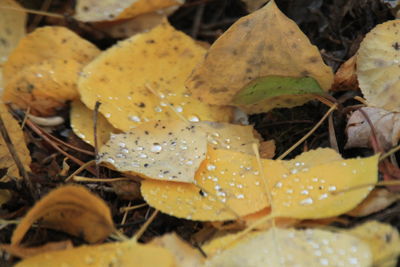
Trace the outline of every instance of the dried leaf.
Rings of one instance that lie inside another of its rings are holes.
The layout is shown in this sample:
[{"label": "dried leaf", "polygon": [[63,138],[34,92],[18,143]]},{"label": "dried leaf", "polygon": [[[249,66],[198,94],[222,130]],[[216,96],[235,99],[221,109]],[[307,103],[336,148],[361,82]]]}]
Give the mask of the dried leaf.
[{"label": "dried leaf", "polygon": [[[76,100],[71,103],[70,118],[70,125],[75,134],[79,137],[84,141],[94,146],[94,125],[93,120],[94,112],[86,107],[82,102]],[[119,131],[112,126],[106,119],[102,114],[98,113],[97,122],[97,131],[96,135],[100,146],[104,144],[109,140],[112,133],[118,133]]]},{"label": "dried leaf", "polygon": [[[237,94],[256,79],[274,76],[298,78],[307,77],[315,79],[324,91],[329,89],[333,80],[332,70],[324,64],[317,48],[311,44],[307,37],[303,34],[296,24],[285,16],[272,0],[266,6],[255,12],[238,20],[212,45],[204,60],[194,71],[187,82],[188,87],[194,96],[208,103],[222,105],[231,104]],[[287,95],[276,97],[271,97],[250,105],[240,106],[251,113],[266,111],[277,106],[289,107],[301,104],[309,100],[310,96],[298,96]]]},{"label": "dried leaf", "polygon": [[[367,244],[356,238],[348,234],[340,233],[336,233],[315,229],[301,230],[276,228],[268,231],[252,235],[239,242],[211,258],[205,266],[231,267],[240,266],[258,266],[262,267],[269,266],[273,267],[282,265],[287,266],[342,266],[349,266],[353,265],[366,267],[372,265],[372,257],[371,252]],[[232,243],[232,239],[227,242],[222,242],[223,246]]]},{"label": "dried leaf", "polygon": [[12,0],[3,0],[0,4],[0,36],[1,40],[0,45],[0,65],[6,60],[8,56],[17,45],[20,39],[24,37],[26,33],[25,28],[27,14],[20,11],[6,9],[1,7],[12,7],[17,9],[22,8],[16,1]]},{"label": "dried leaf", "polygon": [[133,130],[122,134],[112,135],[111,140],[105,145],[100,148],[98,161],[105,163],[114,167],[119,171],[134,175],[139,175],[146,178],[192,183],[194,180],[195,173],[206,155],[207,149],[207,142],[206,133],[195,124],[189,125],[182,121],[160,121],[143,123]]},{"label": "dried leaf", "polygon": [[4,0],[0,2],[0,60],[0,94],[2,93],[3,89],[2,67],[3,63],[7,60],[8,56],[11,52],[17,45],[19,41],[26,33],[25,27],[27,14],[26,13],[14,10],[4,9],[1,7],[5,7],[22,8],[16,1],[12,0]]},{"label": "dried leaf", "polygon": [[[195,181],[195,185],[179,183],[165,182],[150,180],[146,180],[142,181],[141,191],[144,198],[148,204],[163,212],[174,216],[180,218],[205,221],[218,221],[234,219],[259,211],[269,205],[258,166],[255,156],[227,150],[219,150],[209,149],[206,160],[201,165],[199,169],[196,173]],[[270,160],[263,160],[266,178],[281,177],[286,170],[281,163]]]},{"label": "dried leaf", "polygon": [[347,123],[346,130],[348,138],[345,148],[360,147],[371,147],[371,134],[372,136],[371,126],[363,114],[360,110],[364,112],[369,119],[373,126],[376,134],[377,140],[382,148],[386,150],[397,144],[400,137],[400,114],[395,112],[390,112],[381,108],[365,107],[352,113]]},{"label": "dried leaf", "polygon": [[44,245],[36,247],[25,247],[17,245],[6,245],[4,244],[0,245],[0,249],[6,251],[12,255],[22,258],[27,258],[35,256],[46,252],[62,250],[69,249],[73,248],[73,244],[70,240],[66,240],[66,241],[55,242],[51,242],[47,243]]},{"label": "dried leaf", "polygon": [[127,20],[117,21],[102,23],[97,23],[92,26],[106,33],[111,37],[114,38],[127,38],[132,36],[136,34],[142,33],[148,31],[162,23],[165,20],[166,14],[154,13],[149,13],[140,15],[132,19]]},{"label": "dried leaf", "polygon": [[[185,81],[194,67],[203,57],[205,50],[199,46],[189,37],[171,27],[169,23],[165,22],[149,32],[140,34],[121,42],[104,52],[84,68],[82,77],[79,81],[79,89],[82,101],[92,110],[97,100],[102,103],[99,109],[112,125],[120,130],[127,131],[143,122],[150,120],[155,121],[160,120],[177,119],[176,114],[169,109],[168,104],[172,105],[176,112],[181,114],[193,123],[200,120],[217,121],[229,121],[231,117],[231,109],[224,107],[212,107],[195,99],[189,95],[184,85]],[[157,91],[162,100],[151,92],[151,90]]]},{"label": "dried leaf", "polygon": [[242,0],[242,2],[244,2],[246,6],[246,8],[249,13],[253,12],[258,9],[263,5],[269,1],[270,0]]},{"label": "dried leaf", "polygon": [[168,250],[150,245],[144,245],[136,243],[132,241],[125,241],[127,242],[115,243],[109,243],[101,245],[91,246],[81,246],[76,248],[60,251],[44,253],[27,259],[15,265],[15,267],[42,267],[65,266],[83,267],[88,266],[94,267],[113,266],[118,266],[147,267],[151,266],[168,267],[172,267],[176,266],[172,255]]},{"label": "dried leaf", "polygon": [[400,26],[400,20],[392,20],[378,25],[369,32],[361,43],[357,55],[357,75],[360,88],[365,98],[370,106],[382,108],[391,111],[400,111],[399,99],[400,83],[399,75],[400,71],[399,67],[400,61],[400,46],[399,37],[400,33],[398,29]]},{"label": "dried leaf", "polygon": [[184,3],[184,0],[130,0],[126,1],[110,0],[103,1],[89,0],[77,0],[75,19],[85,22],[106,21],[116,20],[136,17],[143,14],[157,11],[162,13],[164,9],[171,7],[177,8]]},{"label": "dried leaf", "polygon": [[383,210],[395,202],[400,199],[400,195],[389,191],[389,190],[382,188],[376,188],[370,193],[366,199],[362,202],[354,209],[347,213],[347,215],[358,217],[363,217]]},{"label": "dried leaf", "polygon": [[81,237],[91,243],[95,243],[104,240],[114,229],[110,211],[106,203],[83,187],[74,185],[68,185],[59,188],[52,191],[33,206],[33,208],[28,212],[14,231],[11,241],[12,245],[18,245],[22,240],[26,232],[28,231],[32,224],[40,219],[40,224],[45,227],[66,232],[72,235]]},{"label": "dried leaf", "polygon": [[352,229],[343,232],[354,236],[358,238],[368,244],[372,252],[373,256],[373,260],[374,266],[387,267],[395,267],[397,263],[398,256],[400,255],[400,239],[398,231],[393,227],[391,225],[375,221],[368,221]]},{"label": "dried leaf", "polygon": [[185,242],[174,233],[168,234],[153,239],[150,244],[158,246],[166,249],[170,251],[174,256],[176,260],[177,267],[202,267],[204,263],[204,258],[199,251],[194,248]]},{"label": "dried leaf", "polygon": [[[31,161],[30,154],[25,142],[24,135],[18,123],[12,116],[9,112],[6,106],[0,101],[0,114],[10,137],[14,148],[23,164],[24,168],[28,171],[30,171],[30,165]],[[7,181],[13,178],[20,178],[19,172],[14,160],[11,155],[3,138],[0,135],[0,169],[7,169],[6,173],[4,177],[2,177],[1,181]]]},{"label": "dried leaf", "polygon": [[331,89],[334,91],[340,91],[357,90],[358,88],[358,84],[356,72],[356,60],[357,60],[356,56],[352,57],[342,64],[335,74],[334,81],[334,82]]},{"label": "dried leaf", "polygon": [[269,141],[264,141],[260,143],[259,149],[260,157],[263,158],[268,159],[272,159],[275,155],[276,148],[275,141],[273,140],[267,140]]},{"label": "dried leaf", "polygon": [[79,73],[83,67],[99,53],[99,50],[93,45],[66,28],[64,27],[46,27],[38,28],[33,32],[24,37],[10,55],[3,68],[5,92],[4,90],[3,100],[11,102],[24,109],[30,107],[30,112],[37,115],[51,115],[55,113],[55,109],[64,106],[64,102],[77,98],[78,94],[76,85]]}]

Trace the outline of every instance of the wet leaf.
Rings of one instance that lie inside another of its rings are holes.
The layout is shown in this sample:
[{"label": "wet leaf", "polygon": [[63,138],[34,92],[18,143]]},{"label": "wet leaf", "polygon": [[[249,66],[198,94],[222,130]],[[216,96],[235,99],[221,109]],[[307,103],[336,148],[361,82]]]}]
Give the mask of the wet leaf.
[{"label": "wet leaf", "polygon": [[[333,80],[332,70],[324,64],[317,48],[311,44],[307,37],[303,34],[296,24],[285,16],[272,0],[266,6],[247,16],[240,19],[231,26],[211,47],[202,63],[194,70],[187,82],[187,86],[194,95],[207,103],[221,105],[232,104],[236,96],[245,88],[249,88],[250,84],[258,79],[273,79],[278,76],[282,77],[301,78],[309,77],[314,79],[324,91],[329,89]],[[247,111],[251,113],[266,111],[275,107],[290,107],[302,104],[311,99],[309,95],[295,96],[285,94],[259,101],[250,105],[240,105]],[[278,86],[269,89],[277,94]],[[239,104],[248,104],[248,102]]]},{"label": "wet leaf", "polygon": [[[307,152],[303,154],[311,153],[317,156],[320,151],[320,164],[311,165],[306,161],[299,161],[303,157],[299,157],[290,163],[293,167],[285,174],[270,181],[270,186],[273,202],[272,216],[276,217],[284,217],[302,219],[312,219],[333,217],[349,211],[357,206],[369,193],[374,186],[365,186],[376,183],[378,178],[378,164],[379,156],[377,155],[368,158],[337,160],[324,157],[324,150],[317,150],[314,152]],[[330,153],[325,148],[325,155],[332,154],[334,150]],[[341,191],[353,188],[352,190],[340,193]]]},{"label": "wet leaf", "polygon": [[72,235],[81,237],[90,243],[95,243],[104,240],[114,229],[111,213],[107,205],[103,200],[91,193],[85,188],[81,186],[72,185],[68,185],[59,188],[52,191],[33,206],[18,225],[14,231],[11,241],[12,245],[19,245],[25,234],[30,229],[31,225],[40,219],[40,225],[49,228],[66,232]]},{"label": "wet leaf", "polygon": [[204,263],[204,258],[199,251],[191,246],[180,238],[174,233],[170,234],[166,234],[162,236],[153,239],[150,244],[158,246],[166,249],[170,251],[174,256],[176,260],[177,267],[202,267]]},{"label": "wet leaf", "polygon": [[30,112],[36,115],[51,115],[55,113],[56,109],[64,106],[66,101],[78,98],[78,93],[76,85],[79,73],[83,67],[99,53],[99,50],[93,45],[66,28],[53,26],[37,28],[37,29],[22,39],[10,55],[3,68],[5,92],[4,90],[3,100],[14,103],[20,108],[25,109],[30,108]]},{"label": "wet leaf", "polygon": [[119,171],[135,175],[139,175],[146,178],[192,183],[197,169],[205,157],[207,150],[207,142],[206,133],[200,129],[196,124],[188,124],[182,121],[159,121],[143,123],[136,128],[126,133],[113,135],[110,141],[100,148],[99,155],[99,161],[115,167]]},{"label": "wet leaf", "polygon": [[76,6],[76,10],[75,19],[86,22],[105,21],[109,21],[130,18],[140,15],[156,11],[163,12],[164,9],[171,7],[178,8],[185,0],[130,0],[126,1],[110,0],[103,1],[89,0],[78,0]]},{"label": "wet leaf", "polygon": [[[351,115],[347,123],[346,130],[348,138],[345,148],[360,147],[371,147],[371,137],[372,133],[371,126],[368,122],[367,117],[373,125],[377,140],[382,148],[386,150],[397,144],[400,137],[400,114],[395,112],[390,112],[380,108],[364,107],[359,110],[354,111]],[[361,110],[366,114],[367,118],[362,114]]]},{"label": "wet leaf", "polygon": [[168,250],[150,245],[144,245],[136,243],[132,241],[125,241],[127,242],[115,243],[109,243],[101,245],[91,246],[81,246],[76,248],[60,251],[44,253],[27,259],[15,265],[17,267],[40,267],[63,266],[86,267],[84,266],[101,267],[105,266],[138,267],[158,266],[163,267],[172,267],[176,266],[172,255]]},{"label": "wet leaf", "polygon": [[[177,115],[167,106],[171,104],[177,113],[181,114],[193,123],[200,120],[219,121],[229,121],[231,117],[231,109],[223,107],[212,107],[195,99],[189,95],[185,87],[184,82],[194,67],[203,57],[205,50],[199,46],[189,37],[171,27],[168,23],[166,22],[146,33],[140,34],[121,42],[104,52],[84,68],[82,77],[79,82],[79,89],[82,101],[92,110],[96,101],[103,103],[99,109],[112,125],[118,129],[128,131],[142,122],[173,119],[178,119]],[[156,96],[151,90],[157,91],[160,97]]]},{"label": "wet leaf", "polygon": [[[276,228],[268,231],[252,235],[224,250],[210,259],[205,266],[216,266],[220,267],[227,266],[231,267],[240,266],[269,266],[273,267],[282,265],[287,266],[350,266],[354,264],[357,266],[371,266],[372,262],[372,257],[371,252],[367,244],[356,238],[348,234],[340,233],[334,233],[316,229],[301,230]],[[223,242],[218,245],[228,246],[233,241],[226,238],[228,242]]]},{"label": "wet leaf", "polygon": [[399,99],[400,83],[399,75],[400,71],[399,67],[400,61],[400,46],[399,37],[400,33],[398,29],[400,26],[400,20],[392,20],[378,25],[369,32],[361,43],[357,55],[357,75],[360,88],[368,104],[373,107],[377,107],[385,109],[389,111],[400,111]]},{"label": "wet leaf", "polygon": [[368,221],[352,229],[343,232],[350,234],[358,238],[368,244],[372,252],[373,256],[373,260],[374,266],[387,267],[395,267],[397,263],[398,256],[400,255],[400,242],[399,233],[397,229],[388,224],[383,223],[376,221]]},{"label": "wet leaf", "polygon": [[[86,107],[83,103],[78,100],[71,102],[70,119],[70,125],[75,134],[83,140],[93,146],[94,146],[94,125],[93,120],[94,112]],[[97,131],[96,135],[100,146],[106,143],[110,138],[111,134],[120,132],[112,126],[101,113],[98,113],[97,122]]]},{"label": "wet leaf", "polygon": [[[259,211],[269,205],[258,166],[255,156],[227,150],[219,150],[209,149],[206,160],[201,165],[199,169],[196,173],[195,181],[195,185],[179,183],[165,182],[150,180],[146,180],[142,181],[141,191],[144,198],[148,204],[165,213],[181,218],[204,221],[216,221],[236,219],[239,217]],[[286,170],[281,163],[270,160],[263,160],[267,179],[277,176],[281,176]]]}]

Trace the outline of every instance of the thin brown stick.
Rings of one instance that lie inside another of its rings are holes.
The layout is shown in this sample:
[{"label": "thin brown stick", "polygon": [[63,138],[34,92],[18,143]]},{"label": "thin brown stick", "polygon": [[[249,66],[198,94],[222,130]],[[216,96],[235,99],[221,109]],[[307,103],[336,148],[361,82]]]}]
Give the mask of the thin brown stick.
[{"label": "thin brown stick", "polygon": [[30,194],[31,194],[32,198],[36,199],[34,188],[32,183],[29,177],[27,172],[24,167],[22,162],[15,148],[9,135],[6,127],[2,118],[2,116],[0,116],[0,132],[13,159],[18,169],[19,173],[23,179],[24,182],[28,189]]},{"label": "thin brown stick", "polygon": [[328,122],[329,138],[331,147],[334,149],[339,153],[339,149],[336,136],[333,119],[333,113],[331,113],[328,118]]},{"label": "thin brown stick", "polygon": [[[81,166],[85,163],[78,159],[64,151],[47,136],[33,123],[29,120],[27,120],[26,123],[27,126],[33,131],[40,136],[50,145],[56,150],[76,163]],[[92,168],[88,167],[86,169],[94,175],[96,175],[96,173]]]},{"label": "thin brown stick", "polygon": [[94,133],[93,131],[94,137],[94,147],[96,163],[95,162],[96,177],[100,177],[100,171],[98,161],[97,162],[98,156],[98,142],[97,129],[97,125],[99,108],[101,104],[99,101],[96,101],[94,110],[93,115],[93,127]]}]

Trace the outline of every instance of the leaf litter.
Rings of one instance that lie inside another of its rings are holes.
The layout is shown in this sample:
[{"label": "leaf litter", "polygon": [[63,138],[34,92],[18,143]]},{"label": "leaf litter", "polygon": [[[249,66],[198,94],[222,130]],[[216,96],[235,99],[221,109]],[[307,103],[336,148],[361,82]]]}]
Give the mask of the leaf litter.
[{"label": "leaf litter", "polygon": [[[373,263],[379,266],[394,266],[397,255],[398,231],[392,228],[375,224],[347,230],[320,230],[304,223],[308,229],[295,229],[303,220],[312,219],[321,224],[343,214],[362,216],[378,213],[397,200],[396,194],[377,193],[379,155],[370,151],[361,158],[344,159],[335,150],[326,148],[312,149],[315,145],[304,142],[303,153],[291,160],[273,160],[275,145],[282,146],[280,140],[262,141],[270,138],[266,132],[257,133],[252,127],[232,124],[233,109],[225,105],[239,105],[248,113],[266,112],[274,108],[300,105],[317,97],[330,106],[335,100],[326,94],[334,78],[330,67],[324,64],[320,53],[292,20],[291,22],[272,1],[263,8],[239,20],[218,39],[208,51],[188,36],[176,30],[165,21],[147,32],[152,26],[102,52],[93,45],[64,28],[56,26],[38,28],[22,40],[8,59],[7,92],[3,98],[15,107],[43,116],[54,115],[72,99],[69,127],[84,141],[94,146],[97,162],[95,170],[85,167],[97,177],[83,179],[87,185],[107,200],[107,204],[81,186],[67,185],[53,190],[33,207],[18,224],[9,246],[3,245],[4,250],[27,258],[16,266],[90,265],[151,266],[184,266],[188,264],[203,266],[204,260],[193,244],[185,244],[175,235],[163,235],[156,223],[169,224],[157,211],[147,218],[144,207],[148,205],[175,218],[184,227],[191,225],[193,229],[187,229],[179,234],[189,240],[194,232],[212,226],[217,236],[225,235],[228,229],[235,234],[218,239],[212,253],[205,245],[202,249],[209,255],[204,266],[258,266],[288,264],[319,266],[369,266]],[[21,241],[35,222],[42,226],[62,231],[95,244],[71,248],[69,240],[32,247]],[[172,12],[143,1],[126,2],[126,6],[113,9],[110,2],[101,3],[109,6],[88,20],[117,20],[108,25],[123,23],[126,18],[153,11]],[[115,197],[114,182],[122,180],[140,182],[142,196],[134,189],[133,205]],[[367,52],[367,60],[361,61],[363,43],[357,57],[357,75],[368,104],[372,102],[361,81],[364,70],[369,68],[368,60],[379,53]],[[128,240],[141,217],[148,220],[137,233],[140,238],[149,225],[151,230],[141,239],[145,244],[138,244],[136,236]],[[67,133],[53,126],[45,136],[54,140],[52,130],[65,137]],[[98,100],[100,106],[95,133],[93,108]],[[49,180],[50,188],[64,179],[57,176]],[[116,207],[126,202],[123,215],[119,216]],[[354,80],[354,64],[350,64],[351,75],[342,79]],[[159,239],[151,244],[147,241],[155,232]],[[86,4],[85,12],[96,10],[96,6]],[[393,132],[391,145],[385,146],[386,151],[397,142]],[[353,81],[345,84],[353,91],[357,85]],[[38,140],[26,135],[35,146],[40,147]],[[63,146],[73,151],[70,138]],[[17,92],[28,85],[30,89],[23,94]],[[261,30],[268,33],[268,37],[259,38]],[[108,237],[117,242],[101,244]],[[40,36],[36,42],[29,43],[38,32]],[[32,127],[29,117],[20,119]],[[24,145],[23,136],[14,146]],[[263,117],[276,116],[275,112],[269,112]],[[395,114],[390,103],[388,113]],[[20,157],[25,158],[29,153],[25,150]],[[0,221],[7,227],[12,221]],[[37,73],[46,73],[45,77],[37,77]],[[375,136],[369,133],[373,145]],[[344,110],[337,104],[339,114]],[[175,6],[172,1],[162,3]],[[245,34],[249,39],[237,38]],[[371,76],[373,85],[377,76]],[[102,178],[122,176],[129,178]]]}]

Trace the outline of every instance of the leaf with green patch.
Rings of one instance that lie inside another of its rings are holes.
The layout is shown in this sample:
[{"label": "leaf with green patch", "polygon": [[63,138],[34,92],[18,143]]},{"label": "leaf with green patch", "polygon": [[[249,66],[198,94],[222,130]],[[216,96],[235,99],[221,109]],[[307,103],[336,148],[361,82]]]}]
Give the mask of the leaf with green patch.
[{"label": "leaf with green patch", "polygon": [[294,96],[299,95],[321,94],[325,93],[318,83],[313,77],[301,77],[297,78],[293,77],[271,76],[263,77],[255,80],[248,85],[234,97],[233,102],[239,105],[246,105],[253,104],[268,98],[290,95]]}]

